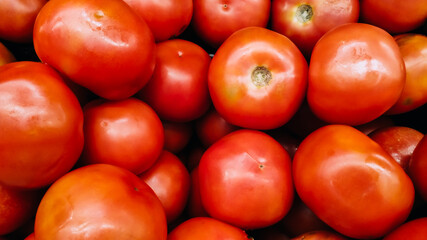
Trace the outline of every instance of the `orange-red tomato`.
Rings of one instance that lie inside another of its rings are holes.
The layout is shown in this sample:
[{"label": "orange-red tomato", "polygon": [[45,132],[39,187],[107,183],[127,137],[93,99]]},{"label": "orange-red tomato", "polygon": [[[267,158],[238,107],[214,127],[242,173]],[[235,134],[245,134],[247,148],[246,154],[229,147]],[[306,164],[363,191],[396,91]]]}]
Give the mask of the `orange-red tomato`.
[{"label": "orange-red tomato", "polygon": [[208,83],[210,95],[214,106],[218,113],[229,123],[240,127],[258,129],[269,129],[276,128],[286,123],[296,112],[304,98],[307,84],[307,63],[300,51],[288,38],[276,32],[260,27],[249,27],[237,31],[223,43],[214,56],[209,68]]},{"label": "orange-red tomato", "polygon": [[0,137],[0,166],[0,183],[11,186],[26,188],[37,188],[47,186],[70,170],[77,161],[83,149],[83,113],[77,98],[65,84],[59,74],[45,64],[33,62],[15,62],[0,66]]},{"label": "orange-red tomato", "polygon": [[132,96],[146,84],[154,71],[155,61],[155,43],[151,32],[144,20],[137,15],[126,3],[121,0],[50,0],[41,10],[37,17],[34,27],[34,48],[39,58],[59,71],[78,84],[87,88],[96,94],[104,98],[117,100]]},{"label": "orange-red tomato", "polygon": [[318,41],[313,50],[310,61],[307,97],[308,103],[314,114],[323,120],[332,123],[355,125],[363,124],[378,118],[394,105],[402,92],[405,82],[405,66],[398,47],[392,36],[382,29],[371,25],[359,23],[348,23],[335,28],[328,32]]},{"label": "orange-red tomato", "polygon": [[60,240],[69,239],[92,240],[96,239],[111,240],[123,239],[134,240],[144,239],[157,240],[167,240],[167,226],[165,214],[160,201],[150,187],[131,172],[116,166],[104,164],[95,164],[88,166],[82,167],[68,173],[51,185],[42,199],[37,211],[34,229],[35,239],[41,239]]},{"label": "orange-red tomato", "polygon": [[0,41],[0,66],[4,65],[8,63],[16,61],[15,57],[14,56],[6,46],[4,46]]},{"label": "orange-red tomato", "polygon": [[414,183],[417,193],[425,200],[423,201],[427,201],[427,173],[426,175],[427,169],[427,135],[425,135],[418,144],[413,153],[411,158],[409,162],[408,171],[409,175]]},{"label": "orange-red tomato", "polygon": [[354,128],[346,125],[329,125],[316,130],[302,141],[293,159],[293,173],[295,188],[302,201],[323,221],[335,230],[344,235],[357,239],[378,238],[383,236],[406,220],[413,206],[415,192],[411,180],[397,162],[379,145],[367,136]]},{"label": "orange-red tomato", "polygon": [[150,106],[138,99],[134,98],[129,98],[123,100],[111,101],[103,99],[98,99],[91,102],[84,107],[84,129],[85,143],[81,160],[81,164],[105,163],[115,165],[127,169],[136,174],[140,174],[150,168],[158,158],[162,151],[164,143],[164,132],[162,124],[159,118]]},{"label": "orange-red tomato", "polygon": [[413,239],[424,239],[427,235],[427,217],[422,217],[424,218],[420,218],[409,221],[401,225],[394,230],[383,238],[383,240],[392,240]]}]

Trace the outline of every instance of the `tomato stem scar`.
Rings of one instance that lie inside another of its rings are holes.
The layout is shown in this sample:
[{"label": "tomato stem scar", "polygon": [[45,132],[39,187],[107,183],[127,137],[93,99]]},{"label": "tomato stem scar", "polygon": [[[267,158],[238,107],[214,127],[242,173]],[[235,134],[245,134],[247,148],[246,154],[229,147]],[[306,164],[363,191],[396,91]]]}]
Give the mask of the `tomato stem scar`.
[{"label": "tomato stem scar", "polygon": [[311,20],[313,16],[313,10],[311,6],[307,4],[303,4],[299,6],[298,7],[296,11],[296,15],[295,16],[299,23],[305,23]]},{"label": "tomato stem scar", "polygon": [[252,82],[255,86],[260,87],[262,87],[268,85],[272,78],[272,74],[271,73],[266,67],[262,66],[257,66],[252,72],[252,77],[251,75]]}]

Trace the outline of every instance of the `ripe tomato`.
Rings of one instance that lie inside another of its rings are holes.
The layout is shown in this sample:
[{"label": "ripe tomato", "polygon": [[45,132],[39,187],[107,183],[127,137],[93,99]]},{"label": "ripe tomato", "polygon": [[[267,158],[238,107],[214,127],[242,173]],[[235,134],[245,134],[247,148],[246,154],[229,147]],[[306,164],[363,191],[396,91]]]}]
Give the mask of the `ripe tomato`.
[{"label": "ripe tomato", "polygon": [[33,62],[15,62],[0,66],[0,104],[0,145],[0,183],[11,186],[26,188],[37,188],[46,186],[70,170],[77,161],[83,149],[83,115],[82,110],[76,97],[64,83],[62,78],[51,68],[45,64]]},{"label": "ripe tomato", "polygon": [[271,20],[272,24],[272,29],[290,38],[299,48],[308,59],[314,46],[319,39],[328,31],[337,26],[347,23],[353,23],[358,21],[359,15],[359,0],[336,0],[332,1],[316,0],[274,0],[272,3]]},{"label": "ripe tomato", "polygon": [[300,51],[288,38],[280,34],[264,28],[256,27],[249,27],[236,32],[223,43],[214,56],[209,68],[208,83],[210,95],[215,108],[222,117],[231,124],[246,128],[261,129],[269,129],[276,128],[286,123],[298,109],[305,95],[307,80],[307,63]]},{"label": "ripe tomato", "polygon": [[412,0],[409,2],[402,0],[383,0],[379,1],[375,0],[360,0],[361,8],[360,13],[361,17],[361,21],[372,24],[394,34],[412,31],[423,24],[427,18],[427,5],[425,0]]},{"label": "ripe tomato", "polygon": [[314,47],[310,62],[307,98],[309,105],[315,115],[327,122],[352,125],[357,125],[369,122],[380,116],[393,106],[398,99],[403,89],[405,82],[405,69],[403,60],[400,54],[399,48],[391,35],[381,29],[371,25],[359,23],[350,23],[334,28],[323,36]]},{"label": "ripe tomato", "polygon": [[427,167],[427,135],[425,135],[418,144],[413,153],[411,158],[409,162],[408,171],[409,175],[414,183],[417,193],[427,202],[427,173],[426,175]]},{"label": "ripe tomato", "polygon": [[168,240],[208,240],[217,240],[221,239],[234,240],[247,240],[248,238],[247,234],[242,230],[236,227],[218,220],[212,218],[206,217],[198,217],[194,218],[191,218],[187,220],[179,225],[168,234]]},{"label": "ripe tomato", "polygon": [[193,120],[204,114],[209,109],[210,101],[207,80],[208,70],[211,58],[205,50],[196,44],[186,40],[176,39],[162,42],[157,44],[156,67],[153,75],[148,83],[137,95],[149,104],[157,113],[161,119],[178,122],[185,122]]},{"label": "ripe tomato", "polygon": [[8,63],[16,61],[15,57],[14,56],[9,50],[10,49],[6,48],[0,41],[0,66],[4,65]]},{"label": "ripe tomato", "polygon": [[187,145],[190,141],[193,132],[192,125],[189,123],[182,123],[166,121],[162,122],[164,129],[164,149],[173,153],[177,153],[183,150]]},{"label": "ripe tomato", "polygon": [[32,42],[33,38],[33,28],[36,17],[40,10],[49,0],[2,0],[0,6],[0,38],[2,38],[14,42],[24,42],[28,43]]},{"label": "ripe tomato", "polygon": [[413,239],[422,239],[426,237],[427,235],[427,217],[422,217],[424,218],[420,218],[412,220],[403,224],[384,237],[383,240],[392,240]]},{"label": "ripe tomato", "polygon": [[192,27],[200,38],[209,45],[217,49],[231,34],[240,29],[253,26],[262,27],[266,27],[269,19],[271,2],[270,0],[247,0],[243,1],[229,0],[195,0],[193,8]]},{"label": "ripe tomato", "polygon": [[392,157],[375,142],[366,135],[352,127],[344,125],[329,125],[316,130],[302,141],[293,159],[293,175],[296,190],[302,201],[323,221],[341,234],[358,239],[381,237],[405,221],[411,211],[414,200],[414,187],[409,177]]},{"label": "ripe tomato", "polygon": [[285,149],[275,140],[265,133],[254,130],[243,129],[232,132],[219,140],[208,148],[203,155],[198,166],[200,193],[203,205],[210,216],[244,229],[253,229],[266,227],[278,222],[290,209],[294,195],[291,173],[291,160]]},{"label": "ripe tomato", "polygon": [[395,36],[394,38],[398,45],[404,61],[405,62],[406,76],[406,82],[402,93],[398,101],[386,112],[389,114],[399,114],[411,111],[427,103],[427,36],[409,33]]},{"label": "ripe tomato", "polygon": [[167,236],[167,226],[165,214],[160,201],[150,187],[132,173],[120,167],[104,164],[96,164],[79,168],[63,176],[51,186],[43,197],[37,211],[34,229],[35,239],[49,239],[53,240],[74,239],[88,240],[101,239],[105,240],[122,239],[135,240],[139,239],[166,240]]},{"label": "ripe tomato", "polygon": [[106,163],[122,167],[129,170],[134,173],[139,174],[151,167],[158,158],[162,151],[164,142],[164,133],[162,123],[156,114],[150,106],[136,98],[129,98],[124,100],[112,101],[101,99],[95,100],[88,104],[84,108],[84,125],[85,143],[82,155],[81,163],[85,164],[102,163]]},{"label": "ripe tomato", "polygon": [[166,214],[167,222],[170,223],[176,220],[182,213],[186,205],[189,194],[190,184],[190,174],[179,158],[173,154],[167,151],[163,151],[154,165],[148,170],[138,176],[151,187],[160,200],[164,208]]},{"label": "ripe tomato", "polygon": [[182,33],[188,26],[192,18],[193,10],[193,0],[164,0],[160,1],[156,0],[124,0],[136,13],[144,19],[151,30],[156,41],[159,42],[167,40]]},{"label": "ripe tomato", "polygon": [[103,98],[112,99],[122,99],[132,96],[147,83],[153,72],[155,64],[155,45],[153,36],[145,21],[132,11],[130,7],[121,0],[50,0],[42,9],[37,17],[34,28],[34,48],[39,58],[44,62],[52,66],[75,82],[87,88]]}]

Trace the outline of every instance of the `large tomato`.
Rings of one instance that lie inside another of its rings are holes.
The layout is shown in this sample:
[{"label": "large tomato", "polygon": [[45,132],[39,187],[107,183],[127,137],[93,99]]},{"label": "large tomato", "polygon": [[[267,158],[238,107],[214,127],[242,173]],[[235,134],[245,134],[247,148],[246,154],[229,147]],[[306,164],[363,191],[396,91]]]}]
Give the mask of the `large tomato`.
[{"label": "large tomato", "polygon": [[103,98],[112,99],[122,99],[132,96],[147,83],[153,72],[155,64],[155,43],[151,32],[144,20],[139,17],[126,3],[120,0],[50,0],[42,9],[37,17],[34,28],[34,47],[38,57],[68,77],[73,81],[87,88]]},{"label": "large tomato", "polygon": [[217,48],[234,32],[240,29],[253,26],[262,27],[266,27],[269,21],[271,1],[269,0],[207,0],[194,0],[192,26],[196,33],[201,39],[212,47]]},{"label": "large tomato", "polygon": [[359,23],[348,23],[335,28],[328,32],[318,41],[313,50],[310,61],[307,97],[310,108],[320,118],[331,123],[357,125],[369,122],[380,116],[393,106],[400,96],[405,83],[405,67],[398,46],[391,35],[379,28],[371,25]]},{"label": "large tomato", "polygon": [[154,73],[147,85],[143,87],[138,96],[149,104],[157,113],[161,119],[166,120],[180,122],[185,122],[193,120],[204,114],[210,106],[210,102],[207,79],[208,70],[211,59],[207,52],[195,43],[186,40],[178,39],[165,41],[157,44],[156,65]]},{"label": "large tomato", "polygon": [[65,84],[62,78],[50,67],[42,63],[30,62],[15,62],[0,66],[0,145],[0,183],[11,186],[27,188],[38,188],[48,185],[71,169],[78,159],[83,149],[83,113],[77,98]]},{"label": "large tomato", "polygon": [[427,173],[426,175],[427,169],[427,135],[425,135],[418,144],[415,149],[409,162],[408,172],[415,186],[417,192],[427,203]]},{"label": "large tomato", "polygon": [[203,155],[198,166],[200,192],[202,203],[209,215],[215,218],[245,229],[255,229],[269,226],[277,222],[287,214],[291,206],[294,195],[291,172],[291,160],[285,149],[275,140],[265,133],[255,130],[242,129],[233,132],[223,137],[208,148]]},{"label": "large tomato", "polygon": [[414,187],[409,177],[395,160],[379,145],[363,133],[352,127],[344,125],[328,125],[315,131],[302,141],[293,159],[293,175],[296,190],[301,199],[320,219],[340,233],[350,237],[360,239],[381,237],[405,221],[411,211],[414,200]]},{"label": "large tomato", "polygon": [[276,128],[286,123],[298,109],[305,95],[307,80],[307,63],[300,51],[287,37],[273,31],[259,27],[249,27],[237,31],[224,42],[213,57],[209,70],[208,81],[209,91],[216,110],[227,122],[241,127],[257,129],[269,129]]},{"label": "large tomato", "polygon": [[336,0],[332,1],[318,0],[274,0],[272,3],[271,20],[272,24],[272,29],[287,36],[296,44],[306,57],[310,56],[313,47],[321,36],[334,27],[347,23],[357,22],[359,17],[359,0]]},{"label": "large tomato", "polygon": [[81,160],[82,164],[104,163],[111,164],[125,168],[136,174],[139,174],[151,167],[158,158],[162,151],[164,143],[164,132],[162,124],[157,115],[150,106],[136,98],[130,98],[122,100],[111,101],[103,99],[98,99],[91,102],[84,107],[84,129],[85,143]]},{"label": "large tomato", "polygon": [[65,175],[55,182],[47,191],[43,197],[37,211],[34,229],[35,239],[63,240],[68,239],[93,240],[97,239],[110,240],[124,239],[131,240],[149,239],[154,240],[167,240],[167,226],[165,214],[160,201],[150,187],[132,173],[122,168],[105,164],[95,164],[74,170]]},{"label": "large tomato", "polygon": [[383,240],[392,240],[413,239],[424,239],[427,235],[427,217],[422,217],[424,218],[420,218],[409,221],[403,224],[384,237]]},{"label": "large tomato", "polygon": [[156,0],[124,0],[136,13],[144,19],[151,30],[157,42],[164,41],[173,37],[175,37],[182,33],[188,26],[192,18],[193,10],[193,0],[164,0],[160,1]]}]

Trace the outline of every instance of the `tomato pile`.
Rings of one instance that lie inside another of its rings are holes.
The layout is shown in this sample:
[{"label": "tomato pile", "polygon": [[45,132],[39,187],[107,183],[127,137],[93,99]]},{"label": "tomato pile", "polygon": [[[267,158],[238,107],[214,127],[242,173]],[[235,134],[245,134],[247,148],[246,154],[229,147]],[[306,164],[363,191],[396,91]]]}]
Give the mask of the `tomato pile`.
[{"label": "tomato pile", "polygon": [[400,0],[259,0],[237,1],[189,0],[3,0],[0,6],[0,240],[113,239],[135,240],[228,239],[232,240],[257,239],[275,240],[294,239],[424,239],[427,235],[427,48],[427,6],[423,0],[404,1]]}]

